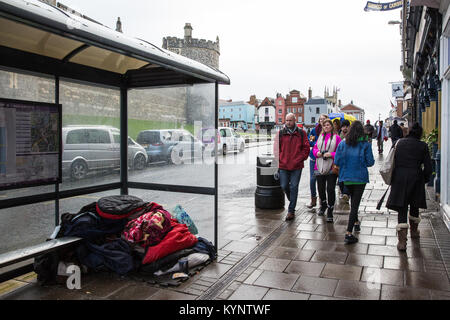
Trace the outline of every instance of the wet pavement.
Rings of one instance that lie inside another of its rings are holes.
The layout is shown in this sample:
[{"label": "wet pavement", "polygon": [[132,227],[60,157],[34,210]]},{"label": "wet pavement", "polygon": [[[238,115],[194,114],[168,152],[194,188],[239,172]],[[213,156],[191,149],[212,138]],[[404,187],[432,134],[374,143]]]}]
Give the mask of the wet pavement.
[{"label": "wet pavement", "polygon": [[0,284],[0,299],[11,300],[29,299],[108,300],[168,300],[317,300],[338,299],[409,300],[450,299],[449,266],[449,232],[443,225],[431,188],[428,188],[428,210],[421,210],[420,239],[408,239],[407,252],[400,252],[396,249],[397,239],[396,234],[397,214],[383,207],[376,211],[376,206],[387,187],[383,182],[378,172],[382,157],[375,154],[376,164],[369,170],[370,182],[366,187],[360,207],[361,232],[357,236],[360,242],[350,245],[344,245],[344,236],[348,220],[349,206],[337,201],[334,223],[328,223],[313,210],[308,210],[305,205],[309,202],[309,171],[307,166],[303,172],[295,220],[289,222],[283,221],[287,210],[262,210],[254,207],[254,197],[219,197],[219,246],[218,259],[177,287],[162,287],[109,274],[83,275],[81,290],[70,290],[63,286],[40,287],[36,283],[36,279],[33,273]]}]

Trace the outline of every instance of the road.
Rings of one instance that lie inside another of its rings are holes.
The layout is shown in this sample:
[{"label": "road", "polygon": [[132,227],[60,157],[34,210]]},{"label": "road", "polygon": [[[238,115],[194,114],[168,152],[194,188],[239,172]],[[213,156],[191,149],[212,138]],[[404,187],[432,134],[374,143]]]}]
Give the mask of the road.
[{"label": "road", "polygon": [[[0,210],[0,253],[43,241],[54,230],[54,202],[50,201],[45,203]],[[219,173],[218,177],[219,189],[219,215],[222,206],[226,206],[226,199],[237,197],[253,197],[256,186],[256,156],[272,151],[272,145],[264,142],[245,149],[243,153],[229,153],[225,156],[218,156]],[[139,197],[147,201],[157,202],[170,211],[178,204],[182,205],[195,222],[199,231],[199,235],[212,241],[214,237],[214,197],[195,194],[166,192],[136,189],[130,189],[129,194]],[[214,166],[202,164],[167,165],[152,165],[140,171],[129,171],[129,181],[210,187],[214,187]],[[104,196],[117,194],[116,190],[101,193],[85,195],[67,199],[60,199],[60,212],[76,212],[85,205],[95,201]],[[65,180],[61,186],[61,190],[85,187],[94,184],[116,182],[120,181],[118,171],[107,173],[102,173],[77,182]],[[6,191],[1,195],[2,199],[10,197],[23,196],[31,190],[36,193],[36,188],[31,189]],[[54,186],[38,187],[39,192],[50,192],[54,190]]]}]

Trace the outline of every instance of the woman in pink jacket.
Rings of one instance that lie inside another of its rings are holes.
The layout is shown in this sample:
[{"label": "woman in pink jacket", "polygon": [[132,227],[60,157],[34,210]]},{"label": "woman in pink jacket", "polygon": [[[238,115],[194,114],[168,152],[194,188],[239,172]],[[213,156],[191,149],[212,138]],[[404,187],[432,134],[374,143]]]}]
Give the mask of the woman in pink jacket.
[{"label": "woman in pink jacket", "polygon": [[315,173],[317,181],[319,197],[321,202],[320,207],[319,216],[323,216],[327,208],[327,222],[333,222],[333,211],[336,197],[335,192],[335,188],[337,179],[337,175],[332,173],[332,166],[334,162],[334,156],[341,139],[338,134],[333,133],[333,124],[331,120],[327,119],[322,123],[323,129],[313,149],[313,153],[316,158],[315,169]]}]

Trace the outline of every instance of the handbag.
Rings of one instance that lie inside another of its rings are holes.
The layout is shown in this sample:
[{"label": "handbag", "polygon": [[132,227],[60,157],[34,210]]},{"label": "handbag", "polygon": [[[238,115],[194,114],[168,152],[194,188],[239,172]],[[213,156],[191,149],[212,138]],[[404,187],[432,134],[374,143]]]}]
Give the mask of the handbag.
[{"label": "handbag", "polygon": [[332,165],[332,169],[331,170],[332,174],[339,175],[339,166],[337,166],[337,165],[333,163]]},{"label": "handbag", "polygon": [[383,180],[387,185],[391,185],[392,175],[395,165],[395,154],[397,146],[397,145],[399,141],[397,141],[393,148],[391,148],[388,154],[379,171],[381,176]]},{"label": "handbag", "polygon": [[378,210],[380,210],[381,207],[387,193],[390,188],[390,184],[382,197],[378,202],[376,208]]}]

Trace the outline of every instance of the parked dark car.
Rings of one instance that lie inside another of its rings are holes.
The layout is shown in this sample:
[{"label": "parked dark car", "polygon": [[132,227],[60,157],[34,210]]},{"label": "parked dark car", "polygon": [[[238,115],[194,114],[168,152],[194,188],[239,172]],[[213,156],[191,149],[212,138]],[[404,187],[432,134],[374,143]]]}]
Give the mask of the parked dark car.
[{"label": "parked dark car", "polygon": [[138,133],[137,140],[138,143],[143,146],[147,153],[148,158],[148,162],[166,161],[172,163],[178,164],[185,162],[193,157],[198,158],[202,158],[203,147],[203,143],[194,137],[187,130],[179,129],[164,129],[162,130],[145,130]]}]

